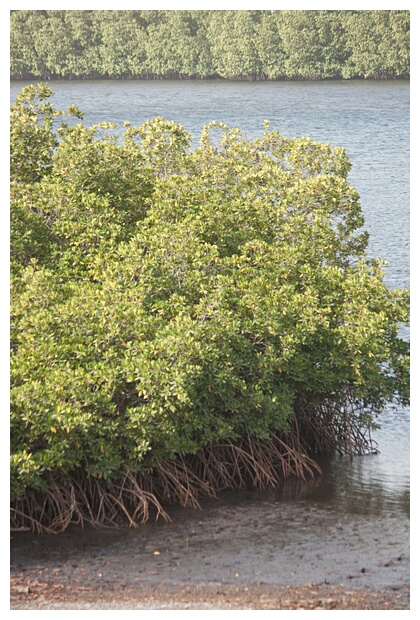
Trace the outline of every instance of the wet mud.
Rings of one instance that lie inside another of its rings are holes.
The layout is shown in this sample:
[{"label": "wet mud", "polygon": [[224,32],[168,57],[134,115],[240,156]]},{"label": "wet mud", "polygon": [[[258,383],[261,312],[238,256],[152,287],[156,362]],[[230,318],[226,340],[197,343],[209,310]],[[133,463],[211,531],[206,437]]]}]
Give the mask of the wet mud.
[{"label": "wet mud", "polygon": [[59,535],[36,535],[19,532],[11,533],[11,609],[223,609],[409,609],[409,519],[398,514],[368,514],[347,512],[304,500],[278,501],[263,494],[229,491],[216,501],[203,502],[202,511],[176,508],[170,511],[172,522],[145,523],[136,529],[124,528],[106,530],[70,529]]}]

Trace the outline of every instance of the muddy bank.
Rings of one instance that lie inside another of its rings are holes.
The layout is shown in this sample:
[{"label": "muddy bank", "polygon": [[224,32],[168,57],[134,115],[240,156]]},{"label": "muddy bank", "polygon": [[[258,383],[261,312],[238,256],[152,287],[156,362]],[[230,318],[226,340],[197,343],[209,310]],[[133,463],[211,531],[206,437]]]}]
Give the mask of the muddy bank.
[{"label": "muddy bank", "polygon": [[13,533],[11,543],[11,609],[201,609],[211,608],[255,609],[409,609],[409,520],[398,514],[362,514],[335,510],[328,506],[303,500],[279,501],[256,494],[226,493],[217,502],[205,502],[202,511],[175,509],[171,511],[172,521],[145,524],[137,529],[93,530],[69,530],[60,535],[38,536],[26,533]]}]

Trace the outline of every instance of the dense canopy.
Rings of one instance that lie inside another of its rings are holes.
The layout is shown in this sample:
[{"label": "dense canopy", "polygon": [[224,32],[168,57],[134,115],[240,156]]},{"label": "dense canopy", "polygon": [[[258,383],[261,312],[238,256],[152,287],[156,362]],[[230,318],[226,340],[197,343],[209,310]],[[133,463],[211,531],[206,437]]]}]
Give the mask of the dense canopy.
[{"label": "dense canopy", "polygon": [[15,79],[96,78],[216,78],[263,80],[269,79],[384,78],[408,78],[410,74],[410,13],[406,10],[337,10],[333,11],[321,10],[238,10],[127,10],[123,11],[107,10],[12,10],[10,25],[11,42],[10,55],[10,75]]}]

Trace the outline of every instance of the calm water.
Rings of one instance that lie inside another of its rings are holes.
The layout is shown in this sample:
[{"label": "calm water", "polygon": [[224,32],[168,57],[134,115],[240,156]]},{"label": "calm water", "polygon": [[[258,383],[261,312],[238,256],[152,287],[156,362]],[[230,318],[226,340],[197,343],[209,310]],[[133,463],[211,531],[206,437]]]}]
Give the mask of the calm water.
[{"label": "calm water", "polygon": [[[128,120],[134,125],[159,115],[183,124],[197,142],[202,126],[214,119],[242,129],[250,139],[263,133],[262,123],[266,119],[270,121],[271,127],[286,136],[306,135],[315,140],[345,147],[353,165],[349,180],[360,194],[366,226],[370,234],[369,254],[386,259],[385,280],[391,288],[409,286],[409,117],[410,97],[409,81],[389,82],[247,83],[160,81],[88,81],[51,83],[54,93],[53,104],[60,109],[76,103],[85,113],[84,122],[89,125],[102,121],[122,122]],[[379,444],[380,455],[350,460],[344,458],[325,465],[325,475],[320,483],[290,492],[288,496],[327,506],[340,512],[399,514],[409,517],[409,410],[389,408],[381,417],[382,428],[373,435]],[[11,102],[26,82],[12,82],[11,87]],[[284,498],[284,490],[279,489],[276,498]],[[404,328],[402,334],[408,338],[408,329]]]}]

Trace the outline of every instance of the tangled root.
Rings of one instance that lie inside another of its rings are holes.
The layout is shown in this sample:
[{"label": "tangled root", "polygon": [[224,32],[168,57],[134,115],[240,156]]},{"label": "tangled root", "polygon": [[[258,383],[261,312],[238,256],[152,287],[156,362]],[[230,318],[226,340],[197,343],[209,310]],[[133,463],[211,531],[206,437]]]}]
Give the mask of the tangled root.
[{"label": "tangled root", "polygon": [[246,436],[238,441],[225,441],[202,448],[198,453],[157,462],[152,472],[146,475],[127,472],[120,480],[111,482],[88,475],[71,477],[65,484],[50,477],[47,491],[14,502],[11,507],[11,526],[13,530],[28,530],[40,533],[56,533],[64,531],[70,524],[101,526],[117,526],[125,522],[134,527],[149,520],[151,516],[171,520],[162,505],[178,504],[184,507],[200,508],[200,497],[216,498],[217,493],[225,489],[240,488],[250,485],[259,489],[276,486],[280,481],[293,477],[299,480],[307,480],[322,472],[318,464],[309,454],[328,454],[335,450],[342,453],[359,454],[377,451],[368,431],[363,429],[357,407],[344,410],[329,403],[320,406],[301,408],[294,421],[293,428],[286,434],[272,432],[265,439]]},{"label": "tangled root", "polygon": [[[310,453],[324,455],[333,453],[353,455],[362,455],[378,453],[378,443],[371,438],[371,425],[364,422],[367,412],[361,403],[347,397],[342,405],[327,401],[315,407],[308,405],[301,407],[295,417],[296,432],[300,435],[300,439],[306,447],[310,447]],[[373,413],[369,413],[369,417],[373,418]]]},{"label": "tangled root", "polygon": [[37,496],[28,496],[19,501],[15,501],[11,508],[11,526],[13,530],[28,530],[40,533],[55,533],[64,531],[70,524],[101,526],[118,525],[125,521],[134,528],[140,522],[146,522],[153,515],[156,519],[160,517],[170,520],[163,504],[179,504],[184,507],[200,508],[199,497],[215,498],[222,489],[244,487],[249,484],[260,489],[278,484],[280,480],[293,476],[304,480],[321,472],[317,463],[306,455],[295,436],[295,447],[273,432],[267,439],[256,439],[248,436],[238,442],[228,441],[204,448],[196,454],[158,462],[150,474],[144,475],[127,472],[118,482],[105,482],[91,476],[70,478],[65,485],[51,478],[48,482],[48,490]]}]

